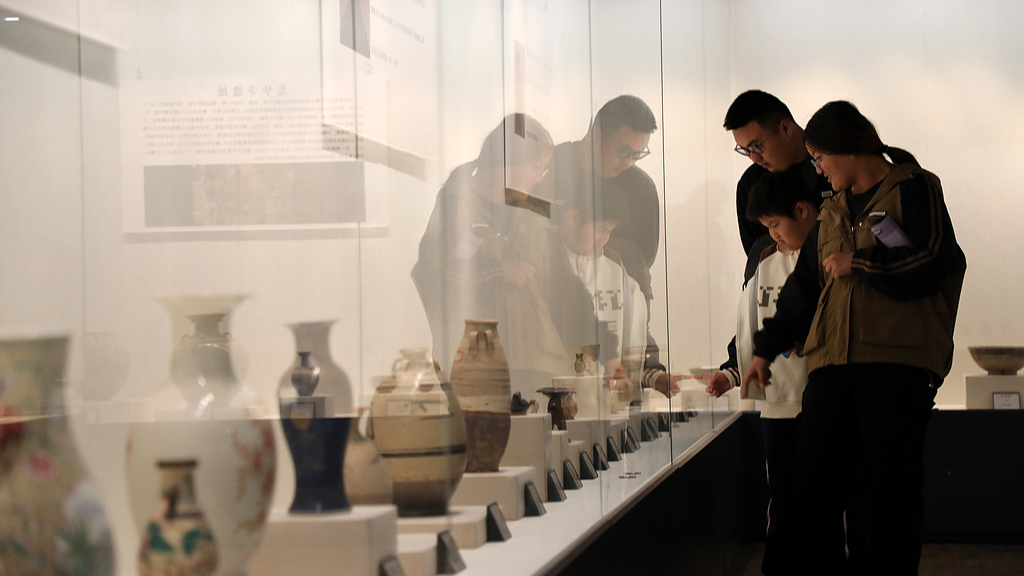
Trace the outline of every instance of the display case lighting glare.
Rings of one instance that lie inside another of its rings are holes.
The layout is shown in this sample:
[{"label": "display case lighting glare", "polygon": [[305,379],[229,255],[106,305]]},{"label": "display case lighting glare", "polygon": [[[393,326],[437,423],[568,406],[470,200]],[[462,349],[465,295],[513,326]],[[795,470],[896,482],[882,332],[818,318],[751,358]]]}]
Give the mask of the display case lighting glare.
[{"label": "display case lighting glare", "polygon": [[20,20],[19,17],[12,17],[8,16],[10,17],[5,17],[5,21],[10,22],[16,22]]}]

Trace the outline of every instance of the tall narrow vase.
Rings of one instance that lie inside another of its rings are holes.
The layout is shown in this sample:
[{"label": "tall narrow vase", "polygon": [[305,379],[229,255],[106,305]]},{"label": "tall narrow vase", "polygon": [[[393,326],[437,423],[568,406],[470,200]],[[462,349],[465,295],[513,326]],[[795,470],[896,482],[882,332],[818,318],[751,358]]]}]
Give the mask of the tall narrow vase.
[{"label": "tall narrow vase", "polygon": [[132,516],[140,538],[146,533],[153,504],[160,498],[161,478],[156,464],[161,461],[198,460],[201,464],[194,472],[195,487],[217,546],[218,561],[215,574],[233,576],[245,573],[249,557],[259,544],[271,503],[275,478],[276,458],[272,423],[262,417],[268,412],[249,387],[237,378],[232,359],[235,340],[229,329],[231,311],[245,298],[240,296],[183,296],[160,299],[170,313],[174,346],[170,363],[170,384],[159,391],[154,402],[154,421],[133,423],[129,430],[126,464]]},{"label": "tall narrow vase", "polygon": [[333,321],[293,324],[289,326],[295,335],[297,352],[295,364],[281,380],[280,399],[281,422],[294,465],[296,480],[295,494],[289,511],[293,513],[319,513],[342,512],[350,509],[343,478],[345,453],[352,417],[352,393],[348,378],[340,367],[335,364],[330,354],[329,333]]},{"label": "tall narrow vase", "polygon": [[508,442],[511,426],[511,389],[508,365],[497,331],[497,320],[466,320],[465,332],[456,352],[451,373],[451,385],[457,396],[465,417],[467,432],[467,472],[496,472]]},{"label": "tall narrow vase", "polygon": [[380,383],[371,402],[371,428],[375,444],[387,464],[394,485],[394,501],[401,516],[421,516],[446,514],[451,497],[462,478],[466,464],[466,425],[460,405],[450,386],[439,377],[433,361],[427,358],[425,348],[401,350],[402,357],[393,364],[392,374]]},{"label": "tall narrow vase", "polygon": [[0,339],[0,429],[0,565],[4,574],[84,574],[109,575],[114,573],[112,539],[104,509],[77,454],[62,407],[64,371],[68,340],[65,336],[25,339]]},{"label": "tall narrow vase", "polygon": [[193,472],[198,464],[195,460],[161,461],[157,463],[161,478],[161,494],[159,507],[149,522],[140,547],[138,569],[139,576],[161,576],[175,574],[194,576],[209,576],[215,572],[217,565],[217,552],[214,539],[208,523],[198,505],[194,488]]}]

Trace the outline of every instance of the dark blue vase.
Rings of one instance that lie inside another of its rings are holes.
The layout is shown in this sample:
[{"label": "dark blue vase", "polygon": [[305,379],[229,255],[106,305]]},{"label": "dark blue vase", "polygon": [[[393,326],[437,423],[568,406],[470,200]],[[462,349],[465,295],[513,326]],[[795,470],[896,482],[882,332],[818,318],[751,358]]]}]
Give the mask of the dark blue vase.
[{"label": "dark blue vase", "polygon": [[305,399],[290,402],[282,401],[282,426],[294,464],[296,476],[295,496],[289,509],[290,513],[320,513],[343,512],[351,509],[343,484],[344,455],[352,417],[311,417],[301,404]]},{"label": "dark blue vase", "polygon": [[294,499],[289,509],[291,513],[332,513],[348,511],[351,507],[346,494],[343,481],[344,457],[352,418],[348,416],[337,417],[330,413],[326,396],[313,396],[320,382],[321,368],[310,352],[300,350],[298,363],[291,372],[289,380],[298,397],[281,397],[280,408],[282,426],[292,457],[296,474],[296,487]]}]

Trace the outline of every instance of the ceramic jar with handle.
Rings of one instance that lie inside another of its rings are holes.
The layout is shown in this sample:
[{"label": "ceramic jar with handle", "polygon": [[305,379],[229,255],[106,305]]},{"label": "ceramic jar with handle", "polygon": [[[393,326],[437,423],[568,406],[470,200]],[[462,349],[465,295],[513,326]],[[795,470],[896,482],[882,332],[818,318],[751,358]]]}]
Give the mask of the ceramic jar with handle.
[{"label": "ceramic jar with handle", "polygon": [[451,384],[465,415],[467,434],[467,472],[496,472],[508,442],[511,426],[511,390],[509,368],[497,330],[497,320],[466,320],[466,328],[453,362]]}]

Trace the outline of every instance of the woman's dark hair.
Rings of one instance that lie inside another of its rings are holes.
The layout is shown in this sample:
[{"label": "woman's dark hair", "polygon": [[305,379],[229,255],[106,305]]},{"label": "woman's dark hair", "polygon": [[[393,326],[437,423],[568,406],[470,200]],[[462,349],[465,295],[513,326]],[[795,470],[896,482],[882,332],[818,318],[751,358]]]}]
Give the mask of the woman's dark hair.
[{"label": "woman's dark hair", "polygon": [[887,155],[896,164],[919,164],[911,153],[901,149],[884,145],[872,123],[849,101],[832,101],[823,106],[810,118],[804,131],[804,140],[807,146],[825,154],[875,155],[880,156]]},{"label": "woman's dark hair", "polygon": [[779,216],[795,219],[796,215],[796,207],[798,203],[804,202],[813,207],[815,203],[798,191],[805,189],[797,176],[784,173],[767,173],[754,184],[749,195],[745,215],[751,222],[758,222],[762,217]]}]

